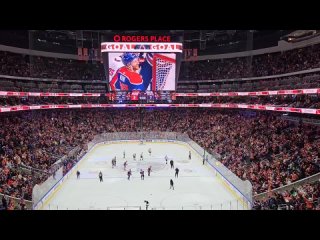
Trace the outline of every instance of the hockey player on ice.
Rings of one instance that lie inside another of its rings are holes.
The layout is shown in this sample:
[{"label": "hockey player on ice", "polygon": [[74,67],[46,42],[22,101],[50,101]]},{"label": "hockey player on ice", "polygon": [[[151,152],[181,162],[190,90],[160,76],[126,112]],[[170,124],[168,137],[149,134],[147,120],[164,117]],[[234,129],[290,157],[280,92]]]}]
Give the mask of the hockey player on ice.
[{"label": "hockey player on ice", "polygon": [[112,168],[116,167],[116,158],[115,156],[112,160]]},{"label": "hockey player on ice", "polygon": [[141,168],[140,170],[141,180],[144,180],[144,172]]},{"label": "hockey player on ice", "polygon": [[151,155],[151,148],[149,148],[148,150],[150,157]]},{"label": "hockey player on ice", "polygon": [[174,161],[172,160],[170,160],[170,163],[171,169],[174,168]]},{"label": "hockey player on ice", "polygon": [[151,168],[151,166],[149,166],[147,172],[148,170],[148,176],[150,176]]},{"label": "hockey player on ice", "polygon": [[175,170],[175,177],[178,178],[179,170],[177,167]]},{"label": "hockey player on ice", "polygon": [[100,182],[103,182],[103,176],[101,170],[99,173],[99,178]]},{"label": "hockey player on ice", "polygon": [[172,179],[170,179],[170,190],[172,188],[174,191],[174,183]]},{"label": "hockey player on ice", "polygon": [[136,158],[136,153],[134,153],[133,155],[133,159],[135,162]]},{"label": "hockey player on ice", "polygon": [[132,174],[131,169],[127,172],[128,178],[129,181]]},{"label": "hockey player on ice", "polygon": [[165,157],[166,164],[167,164],[168,158],[167,154]]},{"label": "hockey player on ice", "polygon": [[189,151],[189,160],[191,160],[191,151]]},{"label": "hockey player on ice", "polygon": [[147,200],[143,201],[146,203],[146,210],[148,210],[149,205],[149,201],[145,201]]},{"label": "hockey player on ice", "polygon": [[143,160],[143,151],[140,155],[140,161]]},{"label": "hockey player on ice", "polygon": [[125,161],[124,164],[124,171],[126,171],[127,161]]}]

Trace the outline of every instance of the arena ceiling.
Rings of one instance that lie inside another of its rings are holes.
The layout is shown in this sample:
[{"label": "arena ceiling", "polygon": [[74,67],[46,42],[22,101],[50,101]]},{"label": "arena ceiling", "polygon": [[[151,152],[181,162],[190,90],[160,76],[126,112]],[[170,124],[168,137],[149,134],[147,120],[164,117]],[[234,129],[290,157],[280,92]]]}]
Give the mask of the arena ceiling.
[{"label": "arena ceiling", "polygon": [[76,53],[77,47],[94,48],[98,48],[103,41],[112,41],[112,36],[116,34],[141,35],[171,35],[173,41],[183,42],[185,48],[198,49],[200,54],[217,54],[238,51],[252,50],[248,47],[250,44],[252,49],[264,48],[277,45],[278,41],[284,36],[297,30],[28,30],[22,31],[1,31],[0,38],[0,44],[28,48],[45,51],[53,51],[65,53]]}]

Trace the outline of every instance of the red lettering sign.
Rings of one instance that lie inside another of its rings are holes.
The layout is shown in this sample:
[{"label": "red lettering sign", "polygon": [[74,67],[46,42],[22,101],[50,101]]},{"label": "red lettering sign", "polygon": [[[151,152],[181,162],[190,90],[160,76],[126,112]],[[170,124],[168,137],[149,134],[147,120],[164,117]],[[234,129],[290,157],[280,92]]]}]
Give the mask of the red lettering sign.
[{"label": "red lettering sign", "polygon": [[[133,36],[127,35],[115,35],[113,38],[114,42],[171,42],[171,36],[167,36],[163,35],[161,36],[151,35],[153,36],[139,35],[135,36],[134,34]],[[102,49],[104,49],[104,46],[102,46]]]}]

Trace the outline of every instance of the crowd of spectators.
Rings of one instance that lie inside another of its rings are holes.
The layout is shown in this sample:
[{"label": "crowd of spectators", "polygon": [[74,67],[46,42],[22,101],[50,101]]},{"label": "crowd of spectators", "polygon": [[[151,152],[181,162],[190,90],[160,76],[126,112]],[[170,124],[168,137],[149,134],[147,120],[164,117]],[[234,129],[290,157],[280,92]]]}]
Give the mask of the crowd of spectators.
[{"label": "crowd of spectators", "polygon": [[[257,55],[250,57],[245,57],[225,59],[196,61],[197,62],[182,62],[180,80],[202,80],[229,79],[251,77],[267,76],[288,73],[320,67],[319,59],[320,55],[320,44],[297,49],[288,51]],[[105,79],[105,75],[102,63],[96,62],[95,64],[77,60],[73,60],[35,56],[18,54],[9,52],[0,51],[0,74],[4,75],[30,77],[47,78],[73,80],[101,80]]]},{"label": "crowd of spectators", "polygon": [[320,60],[320,44],[319,44],[297,49],[295,49],[288,51],[257,55],[246,57],[212,60],[207,60],[191,62],[186,62],[182,64],[180,78],[182,80],[204,80],[227,79],[266,76],[275,75],[294,72],[316,68],[320,67],[319,58]]},{"label": "crowd of spectators", "polygon": [[262,105],[277,106],[288,107],[305,108],[309,108],[320,109],[320,100],[319,95],[315,94],[313,95],[280,95],[258,96],[238,96],[228,97],[224,96],[214,97],[177,97],[175,103],[184,104],[199,104],[203,103],[222,104],[240,104],[257,105],[255,104]]},{"label": "crowd of spectators", "polygon": [[47,78],[66,80],[105,80],[105,75],[104,71],[103,64],[99,62],[91,63],[84,61],[68,59],[54,58],[35,56],[18,54],[9,52],[0,51],[0,75],[20,76],[24,77]]},{"label": "crowd of spectators", "polygon": [[[47,175],[39,175],[39,178],[33,178],[37,174],[23,172],[23,167],[30,167],[35,171],[49,172],[50,167],[59,159],[77,146],[85,147],[86,143],[92,140],[95,135],[104,131],[114,131],[114,128],[110,121],[106,121],[105,117],[109,117],[102,111],[80,111],[61,112],[51,111],[34,111],[21,114],[13,114],[6,115],[2,114],[0,117],[1,126],[0,133],[0,160],[1,164],[0,171],[0,193],[12,196],[18,198],[22,197],[27,200],[31,200],[33,186],[45,179]],[[70,164],[65,167],[70,169]]]},{"label": "crowd of spectators", "polygon": [[253,92],[260,91],[281,90],[304,89],[316,88],[320,88],[320,79],[319,70],[314,73],[309,73],[294,75],[293,76],[264,78],[260,79],[248,80],[243,81],[241,80],[237,80],[231,81],[227,80],[220,82],[204,82],[200,83],[189,81],[191,82],[178,82],[178,86],[177,91],[180,92]]},{"label": "crowd of spectators", "polygon": [[302,178],[315,174],[319,171],[319,128],[302,125],[297,126],[290,122],[276,117],[269,113],[258,112],[256,117],[249,117],[233,113],[225,114],[217,114],[217,112],[209,110],[201,110],[190,112],[184,110],[180,116],[174,116],[173,119],[182,118],[179,123],[195,141],[210,151],[219,153],[222,157],[221,162],[243,180],[249,180],[253,186],[253,193],[258,194],[290,183]]},{"label": "crowd of spectators", "polygon": [[271,196],[269,196],[265,199],[261,200],[255,200],[253,208],[255,210],[320,210],[320,180],[310,184],[308,183],[292,189],[288,191],[285,191],[281,193],[275,193]]},{"label": "crowd of spectators", "polygon": [[[237,111],[192,108],[194,109],[149,109],[136,108],[130,109],[42,110],[0,114],[0,194],[20,199],[20,210],[25,208],[25,200],[32,200],[32,187],[45,181],[52,172],[52,167],[59,159],[79,145],[83,151],[96,134],[107,132],[167,131],[187,133],[190,137],[209,152],[220,154],[222,163],[240,178],[252,182],[254,195],[286,185],[320,172],[320,127],[291,122],[282,118],[276,113],[256,112],[249,114]],[[319,67],[320,44],[290,51],[253,56],[252,59],[242,58],[182,63],[180,80],[213,79],[227,79],[257,76],[266,76],[305,70]],[[105,74],[101,63],[94,64],[81,61],[29,56],[0,51],[0,75],[59,79],[66,80],[105,80]],[[256,104],[305,108],[320,108],[319,95],[282,95],[276,96],[178,98],[175,103],[233,103]],[[254,209],[319,209],[320,182],[306,184],[282,193],[277,193],[263,200],[255,201]],[[0,97],[0,106],[56,104],[80,104],[111,103],[106,97]],[[249,90],[293,89],[297,88],[320,87],[318,75],[311,75],[284,79],[262,80],[258,82],[242,84],[238,91]],[[229,85],[225,84],[210,88],[214,91],[232,91],[237,90],[237,84]],[[0,209],[15,209],[12,198],[2,197]],[[78,159],[71,157],[63,162],[63,174],[71,169]]]},{"label": "crowd of spectators", "polygon": [[[285,185],[314,174],[320,171],[320,133],[319,127],[293,123],[271,114],[256,112],[254,117],[232,111],[224,110],[220,111],[204,109],[110,109],[106,110],[96,109],[88,109],[86,110],[43,110],[20,113],[12,113],[2,114],[0,118],[1,125],[0,134],[0,192],[17,198],[31,199],[32,189],[35,184],[45,180],[34,174],[21,171],[21,167],[27,166],[39,171],[48,172],[51,165],[73,148],[77,146],[84,147],[95,135],[104,132],[141,131],[169,131],[186,132],[195,141],[208,151],[220,154],[222,163],[243,180],[248,180],[252,183],[254,195]],[[76,160],[74,159],[65,166],[69,170]]]},{"label": "crowd of spectators", "polygon": [[[317,68],[319,67],[320,44],[310,46],[293,50],[252,56],[252,58],[249,62],[247,57],[215,60],[207,60],[192,62],[183,62],[180,71],[179,80],[210,80],[268,76]],[[103,64],[99,62],[88,62],[77,60],[44,57],[18,54],[9,52],[0,51],[0,75],[4,75],[28,77],[45,78],[60,80],[106,80]],[[315,73],[309,73],[309,74],[271,79],[262,79],[258,81],[238,82],[230,81],[231,84],[224,82],[208,86],[204,85],[200,86],[195,86],[196,90],[220,91],[223,92],[236,90],[241,91],[245,90],[252,91],[259,90],[303,88],[312,88],[320,86],[320,78],[310,81],[303,76],[311,76]],[[179,84],[178,88],[182,86],[181,91],[189,86]],[[21,86],[11,86],[14,88],[21,88]],[[91,92],[87,88],[82,91]],[[64,87],[59,85],[59,89]]]}]

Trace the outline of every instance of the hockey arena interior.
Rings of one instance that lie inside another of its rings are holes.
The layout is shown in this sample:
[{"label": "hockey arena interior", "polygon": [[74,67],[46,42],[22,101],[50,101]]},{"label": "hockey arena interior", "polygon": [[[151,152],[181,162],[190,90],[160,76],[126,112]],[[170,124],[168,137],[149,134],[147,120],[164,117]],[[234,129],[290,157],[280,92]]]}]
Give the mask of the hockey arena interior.
[{"label": "hockey arena interior", "polygon": [[320,210],[320,30],[170,30],[162,31],[66,30],[6,30],[0,32],[0,210]]}]

